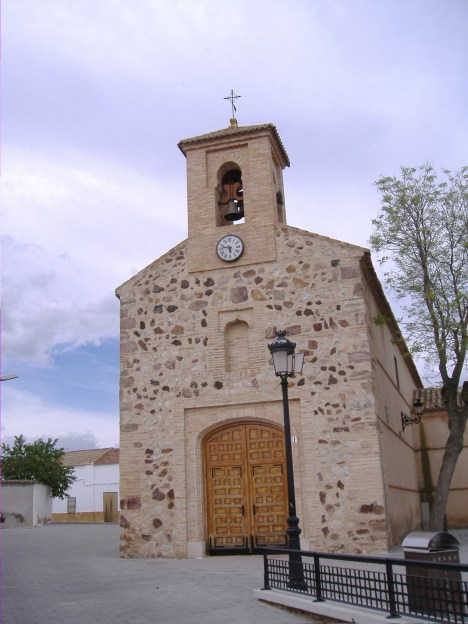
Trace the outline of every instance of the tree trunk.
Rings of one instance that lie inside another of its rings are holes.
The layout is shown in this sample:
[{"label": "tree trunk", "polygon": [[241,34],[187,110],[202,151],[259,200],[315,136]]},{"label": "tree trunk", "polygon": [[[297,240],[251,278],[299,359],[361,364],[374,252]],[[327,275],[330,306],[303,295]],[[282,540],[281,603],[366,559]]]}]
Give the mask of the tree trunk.
[{"label": "tree trunk", "polygon": [[430,521],[430,531],[444,531],[444,518],[452,479],[458,459],[464,447],[464,435],[468,413],[468,406],[466,403],[463,408],[457,406],[456,394],[454,401],[452,397],[447,397],[446,404],[449,420],[449,426],[450,432],[447,440],[431,508]]}]

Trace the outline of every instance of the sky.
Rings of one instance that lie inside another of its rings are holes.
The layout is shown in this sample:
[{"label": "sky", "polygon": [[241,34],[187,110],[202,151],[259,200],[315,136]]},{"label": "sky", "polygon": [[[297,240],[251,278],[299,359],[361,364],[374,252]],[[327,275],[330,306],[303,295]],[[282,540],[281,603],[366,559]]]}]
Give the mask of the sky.
[{"label": "sky", "polygon": [[179,140],[227,127],[231,116],[230,90],[238,94],[236,115],[239,125],[275,123],[292,164],[284,173],[287,224],[366,247],[381,201],[374,183],[381,175],[398,175],[401,166],[417,166],[430,161],[436,169],[458,169],[468,163],[468,1],[462,0],[98,0],[2,0],[1,240],[2,246],[2,374],[17,373],[18,378],[0,384],[2,406],[1,439],[9,444],[14,436],[59,438],[59,445],[71,449],[118,446],[119,307],[115,288],[187,237],[185,160],[177,145]]}]

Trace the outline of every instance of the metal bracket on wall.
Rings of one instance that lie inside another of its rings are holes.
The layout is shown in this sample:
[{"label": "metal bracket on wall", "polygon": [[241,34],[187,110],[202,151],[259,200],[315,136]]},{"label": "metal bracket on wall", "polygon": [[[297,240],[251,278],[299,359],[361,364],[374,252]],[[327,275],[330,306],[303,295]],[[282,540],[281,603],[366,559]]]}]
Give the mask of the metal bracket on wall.
[{"label": "metal bracket on wall", "polygon": [[406,427],[415,424],[419,424],[421,420],[421,415],[416,415],[416,417],[412,418],[405,413],[401,411],[401,419],[402,427],[403,431],[404,431]]}]

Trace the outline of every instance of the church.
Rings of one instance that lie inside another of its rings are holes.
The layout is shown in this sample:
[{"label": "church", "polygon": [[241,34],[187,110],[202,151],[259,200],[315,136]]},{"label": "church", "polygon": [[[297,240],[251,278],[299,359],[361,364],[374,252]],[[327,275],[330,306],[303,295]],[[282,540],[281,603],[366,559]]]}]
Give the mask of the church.
[{"label": "church", "polygon": [[[288,155],[274,124],[239,126],[233,118],[227,128],[182,140],[178,146],[186,160],[188,237],[116,289],[121,311],[120,441],[121,555],[125,557],[201,557],[220,554],[257,552],[260,547],[286,545],[287,494],[282,394],[267,346],[281,329],[305,356],[302,373],[289,380],[289,404],[297,512],[300,519],[302,549],[351,553],[385,551],[422,524],[416,448],[417,427],[405,426],[403,416],[414,417],[414,396],[423,385],[401,337],[367,249],[287,225],[283,170],[290,165]],[[384,325],[373,321],[378,316],[386,318]]]}]

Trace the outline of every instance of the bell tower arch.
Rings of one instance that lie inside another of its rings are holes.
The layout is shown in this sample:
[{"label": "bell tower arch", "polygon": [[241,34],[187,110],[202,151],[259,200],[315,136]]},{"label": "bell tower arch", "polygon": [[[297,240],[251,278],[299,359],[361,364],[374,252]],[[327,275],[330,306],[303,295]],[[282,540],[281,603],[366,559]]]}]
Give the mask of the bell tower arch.
[{"label": "bell tower arch", "polygon": [[178,146],[186,157],[187,169],[188,236],[188,260],[190,272],[211,270],[225,266],[226,259],[216,254],[217,244],[222,237],[232,235],[243,240],[243,254],[227,261],[243,265],[276,261],[276,243],[275,230],[278,224],[286,224],[283,179],[283,169],[289,165],[289,160],[274,124],[266,124],[255,126],[238,126],[236,120],[231,120],[231,125],[225,129],[180,141]]},{"label": "bell tower arch", "polygon": [[218,173],[218,178],[216,216],[216,221],[218,226],[227,226],[234,222],[239,223],[244,222],[244,204],[243,191],[242,172],[240,167],[235,163],[228,162],[221,167]]}]

